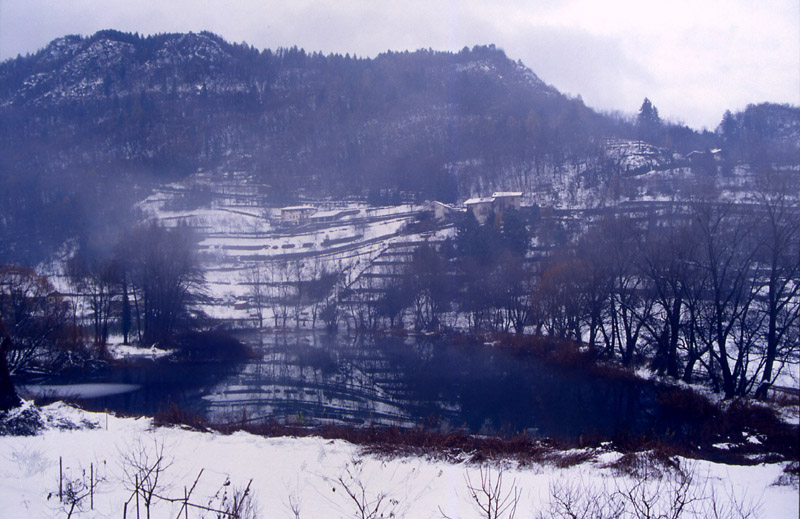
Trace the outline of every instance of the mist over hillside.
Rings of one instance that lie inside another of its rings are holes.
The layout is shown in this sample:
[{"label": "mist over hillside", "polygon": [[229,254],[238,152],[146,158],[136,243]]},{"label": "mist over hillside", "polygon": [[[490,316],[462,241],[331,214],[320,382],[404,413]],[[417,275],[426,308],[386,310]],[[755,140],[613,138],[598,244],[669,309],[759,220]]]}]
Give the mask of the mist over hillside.
[{"label": "mist over hillside", "polygon": [[465,48],[457,53],[428,50],[388,52],[372,59],[304,52],[297,48],[260,51],[244,44],[230,44],[211,33],[144,36],[104,30],[90,37],[65,36],[35,54],[0,63],[0,181],[4,187],[0,207],[1,260],[34,263],[71,237],[107,242],[132,214],[133,203],[145,197],[152,186],[180,179],[196,171],[237,171],[255,175],[265,187],[264,203],[288,203],[305,196],[357,197],[376,200],[461,200],[493,188],[527,188],[540,178],[556,178],[568,170],[593,186],[622,182],[632,171],[609,157],[609,142],[642,140],[658,147],[662,170],[677,156],[722,146],[729,164],[799,165],[800,110],[789,106],[759,105],[725,117],[717,133],[701,133],[654,118],[643,120],[597,113],[579,99],[565,96],[493,45]]}]

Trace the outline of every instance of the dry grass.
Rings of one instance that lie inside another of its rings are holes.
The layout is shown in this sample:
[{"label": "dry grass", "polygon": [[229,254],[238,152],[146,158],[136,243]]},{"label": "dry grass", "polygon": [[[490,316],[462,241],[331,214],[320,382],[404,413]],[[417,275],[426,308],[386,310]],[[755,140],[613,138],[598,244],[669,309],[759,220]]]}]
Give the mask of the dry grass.
[{"label": "dry grass", "polygon": [[566,468],[582,464],[591,461],[596,458],[596,454],[593,450],[587,449],[583,449],[581,450],[557,451],[550,452],[546,458],[546,462],[558,468]]},{"label": "dry grass", "polygon": [[682,472],[677,452],[669,446],[661,443],[653,443],[649,449],[624,453],[618,460],[607,465],[615,474],[630,476],[634,478],[661,477]]},{"label": "dry grass", "polygon": [[174,403],[169,403],[168,407],[159,409],[154,415],[153,422],[153,426],[164,426],[177,425],[187,427],[194,430],[203,431],[211,430],[208,421],[202,415],[185,410]]}]

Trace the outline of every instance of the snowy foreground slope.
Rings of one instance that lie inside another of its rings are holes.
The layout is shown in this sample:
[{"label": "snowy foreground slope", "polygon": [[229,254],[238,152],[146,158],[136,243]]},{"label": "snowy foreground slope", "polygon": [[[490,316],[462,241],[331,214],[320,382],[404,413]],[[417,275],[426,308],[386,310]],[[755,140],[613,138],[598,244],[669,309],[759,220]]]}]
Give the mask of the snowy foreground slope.
[{"label": "snowy foreground slope", "polygon": [[[151,418],[121,418],[101,413],[88,413],[57,403],[42,409],[48,426],[37,436],[0,436],[0,516],[7,518],[68,517],[69,506],[59,502],[59,461],[62,465],[62,492],[71,481],[79,491],[95,471],[94,510],[88,496],[76,506],[72,517],[121,517],[132,492],[124,474],[133,474],[131,460],[153,460],[163,448],[165,466],[154,493],[162,497],[183,499],[185,488],[191,489],[202,469],[188,502],[222,510],[236,489],[244,490],[250,481],[258,517],[315,518],[360,517],[347,488],[360,497],[362,488],[369,503],[384,495],[379,511],[388,517],[428,518],[440,517],[465,518],[486,517],[478,511],[468,489],[468,481],[478,488],[482,472],[496,478],[503,466],[503,496],[515,489],[519,497],[516,518],[550,517],[553,490],[581,490],[584,497],[606,491],[631,491],[639,481],[603,467],[621,456],[617,452],[597,451],[590,461],[566,469],[544,464],[520,468],[508,463],[495,462],[490,468],[463,462],[446,462],[417,458],[381,459],[361,453],[359,447],[343,441],[314,438],[265,438],[245,433],[226,435],[152,426]],[[748,509],[757,505],[759,513],[751,517],[798,518],[797,487],[773,485],[782,473],[783,465],[774,464],[745,467],[681,460],[682,467],[694,473],[691,496],[704,498],[690,504],[695,507],[710,503],[712,494],[720,506],[738,503]],[[671,495],[675,477],[653,478],[638,489],[657,501]],[[150,517],[178,517],[182,504],[153,499]],[[216,517],[215,513],[193,507],[187,517]],[[130,500],[126,517],[136,517],[135,500]],[[144,502],[140,502],[140,517],[145,517]],[[693,513],[679,517],[704,517]]]}]

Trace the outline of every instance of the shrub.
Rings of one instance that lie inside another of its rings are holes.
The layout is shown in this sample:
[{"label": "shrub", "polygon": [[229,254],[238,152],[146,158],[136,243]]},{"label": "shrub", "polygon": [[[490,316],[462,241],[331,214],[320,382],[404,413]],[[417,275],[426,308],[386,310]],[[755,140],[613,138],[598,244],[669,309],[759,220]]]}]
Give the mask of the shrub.
[{"label": "shrub", "polygon": [[656,396],[656,402],[662,418],[666,423],[672,425],[671,429],[678,439],[690,445],[700,445],[713,443],[717,435],[716,424],[721,410],[704,396],[690,389],[674,387],[660,387]]},{"label": "shrub", "polygon": [[23,405],[5,412],[0,412],[0,436],[35,436],[44,426],[44,421],[38,408],[31,405]]},{"label": "shrub", "polygon": [[154,414],[153,423],[156,426],[164,426],[177,425],[186,426],[195,430],[205,431],[209,429],[208,423],[204,416],[184,409],[172,402],[165,408],[161,408]]},{"label": "shrub", "polygon": [[624,454],[617,460],[607,465],[617,475],[627,475],[636,478],[654,477],[659,478],[667,475],[681,472],[680,462],[675,450],[663,443],[653,443],[650,449],[637,452],[629,452]]}]

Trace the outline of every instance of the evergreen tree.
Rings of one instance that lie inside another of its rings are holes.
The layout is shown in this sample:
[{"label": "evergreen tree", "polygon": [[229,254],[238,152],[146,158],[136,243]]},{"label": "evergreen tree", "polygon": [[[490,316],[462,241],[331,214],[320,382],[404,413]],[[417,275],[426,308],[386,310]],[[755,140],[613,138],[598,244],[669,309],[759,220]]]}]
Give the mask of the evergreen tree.
[{"label": "evergreen tree", "polygon": [[723,116],[723,118],[717,130],[717,132],[721,135],[723,142],[727,145],[733,144],[735,142],[738,132],[738,124],[730,110],[726,110]]},{"label": "evergreen tree", "polygon": [[476,254],[478,235],[480,226],[472,211],[467,210],[466,214],[458,226],[456,236],[456,245],[460,254],[467,256],[472,256]]},{"label": "evergreen tree", "polygon": [[657,127],[661,125],[661,120],[657,109],[648,98],[645,98],[640,108],[637,118],[637,125],[641,127]]},{"label": "evergreen tree", "polygon": [[648,98],[645,98],[640,108],[637,118],[637,126],[639,138],[648,142],[655,143],[659,143],[662,135],[663,125],[657,109]]},{"label": "evergreen tree", "polygon": [[513,209],[508,209],[504,214],[502,226],[502,235],[505,247],[512,252],[520,256],[524,256],[527,251],[530,240],[527,227],[523,217],[519,212]]}]

